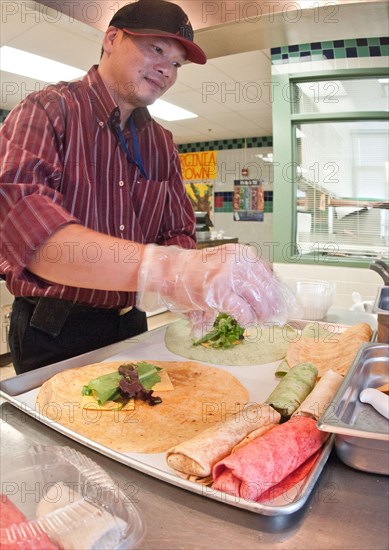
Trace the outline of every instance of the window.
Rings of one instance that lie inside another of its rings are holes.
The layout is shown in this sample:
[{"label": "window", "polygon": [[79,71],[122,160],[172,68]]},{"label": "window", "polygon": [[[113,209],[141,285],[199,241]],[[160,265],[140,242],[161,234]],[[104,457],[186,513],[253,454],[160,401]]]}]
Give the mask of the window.
[{"label": "window", "polygon": [[[319,256],[324,257],[329,261],[341,258],[364,263],[376,257],[388,258],[389,242],[389,165],[388,161],[389,141],[387,109],[389,80],[380,75],[350,78],[349,74],[343,78],[337,76],[336,80],[321,77],[317,79],[281,75],[283,89],[288,86],[290,101],[274,104],[274,198],[275,202],[274,221],[274,233],[285,246],[289,242],[288,251],[293,250],[293,256],[308,260]],[[282,127],[281,117],[283,117],[284,136],[279,139],[276,134]],[[290,128],[290,132],[285,132],[286,123]],[[278,256],[277,261],[282,261],[286,258]],[[276,162],[283,157],[284,163]]]}]

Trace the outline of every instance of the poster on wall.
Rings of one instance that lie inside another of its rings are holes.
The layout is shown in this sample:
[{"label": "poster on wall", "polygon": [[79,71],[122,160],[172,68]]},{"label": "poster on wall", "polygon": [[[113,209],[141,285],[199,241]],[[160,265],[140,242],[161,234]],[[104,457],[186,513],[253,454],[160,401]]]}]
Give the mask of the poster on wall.
[{"label": "poster on wall", "polygon": [[217,170],[217,155],[216,151],[201,151],[185,153],[179,155],[180,159],[182,174],[188,196],[195,212],[207,212],[211,220],[214,221],[213,212],[213,182],[216,178]]},{"label": "poster on wall", "polygon": [[192,182],[188,183],[185,183],[186,190],[191,203],[193,208],[195,212],[207,212],[212,222],[214,222],[213,211],[213,185],[205,182]]},{"label": "poster on wall", "polygon": [[264,217],[264,198],[263,179],[246,179],[244,180],[234,180],[233,210],[234,221],[263,221]]},{"label": "poster on wall", "polygon": [[216,179],[217,169],[216,151],[204,151],[200,152],[196,152],[184,153],[179,155],[181,166],[182,174],[184,181],[197,181],[212,180]]}]

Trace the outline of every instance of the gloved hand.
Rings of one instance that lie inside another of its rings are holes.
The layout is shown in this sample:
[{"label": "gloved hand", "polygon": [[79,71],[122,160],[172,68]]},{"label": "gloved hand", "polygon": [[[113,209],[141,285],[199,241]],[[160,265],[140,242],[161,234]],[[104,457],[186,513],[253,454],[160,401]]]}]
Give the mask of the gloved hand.
[{"label": "gloved hand", "polygon": [[263,321],[283,322],[287,320],[290,306],[296,303],[291,291],[281,282],[276,277],[267,263],[259,258],[252,246],[231,243],[222,246],[198,250],[189,250],[171,246],[167,247],[152,245],[146,245],[138,275],[138,296],[137,307],[148,312],[164,306],[175,314],[187,316],[192,326],[192,332],[199,333],[204,323],[211,325],[219,312],[228,313],[242,326]]}]

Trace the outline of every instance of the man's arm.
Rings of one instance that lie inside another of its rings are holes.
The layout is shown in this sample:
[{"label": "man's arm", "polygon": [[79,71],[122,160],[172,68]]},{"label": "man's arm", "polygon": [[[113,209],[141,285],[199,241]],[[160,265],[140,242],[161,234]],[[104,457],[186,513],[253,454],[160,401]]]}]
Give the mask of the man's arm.
[{"label": "man's arm", "polygon": [[57,231],[38,248],[34,257],[27,267],[29,271],[47,281],[63,285],[100,290],[136,291],[139,267],[143,256],[144,245],[102,234],[78,224],[67,224]]}]

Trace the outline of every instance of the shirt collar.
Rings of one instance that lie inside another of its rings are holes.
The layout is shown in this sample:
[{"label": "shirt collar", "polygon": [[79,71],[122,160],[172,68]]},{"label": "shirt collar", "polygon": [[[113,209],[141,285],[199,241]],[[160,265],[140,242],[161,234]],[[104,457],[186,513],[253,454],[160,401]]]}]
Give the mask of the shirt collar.
[{"label": "shirt collar", "polygon": [[[97,69],[98,65],[93,65],[82,80],[88,84],[89,93],[91,100],[95,106],[96,114],[100,120],[103,120],[107,122],[112,121],[115,112],[117,111],[118,107],[100,75]],[[138,108],[134,110],[133,114],[137,128],[142,129],[151,121],[151,117],[147,108]]]}]

